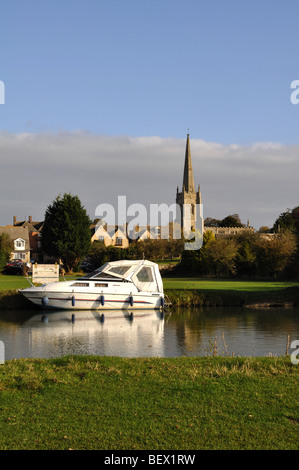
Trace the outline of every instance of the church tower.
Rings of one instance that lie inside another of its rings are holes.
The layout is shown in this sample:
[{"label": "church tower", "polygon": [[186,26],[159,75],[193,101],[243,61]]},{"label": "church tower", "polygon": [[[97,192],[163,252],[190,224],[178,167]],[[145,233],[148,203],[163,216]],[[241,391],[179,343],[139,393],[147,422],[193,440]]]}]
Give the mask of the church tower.
[{"label": "church tower", "polygon": [[[201,197],[200,186],[198,186],[198,192],[195,191],[194,179],[192,166],[190,145],[189,134],[187,134],[186,148],[185,153],[185,159],[183,180],[182,191],[180,192],[177,186],[176,203],[180,208],[181,227],[183,228],[184,226],[189,227],[193,230],[195,229],[196,217],[196,204],[201,204]],[[191,205],[191,210],[188,214],[184,213],[184,205]],[[201,215],[201,209],[200,211],[200,217]]]}]

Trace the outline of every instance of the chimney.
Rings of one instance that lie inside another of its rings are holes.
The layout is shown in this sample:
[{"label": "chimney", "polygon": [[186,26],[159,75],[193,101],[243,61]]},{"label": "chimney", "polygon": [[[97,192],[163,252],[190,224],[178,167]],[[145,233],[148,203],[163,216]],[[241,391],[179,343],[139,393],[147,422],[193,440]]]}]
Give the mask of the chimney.
[{"label": "chimney", "polygon": [[15,227],[16,224],[16,220],[17,222],[16,217],[15,215],[13,218],[13,224]]},{"label": "chimney", "polygon": [[33,222],[32,221],[32,216],[29,216],[29,223]]}]

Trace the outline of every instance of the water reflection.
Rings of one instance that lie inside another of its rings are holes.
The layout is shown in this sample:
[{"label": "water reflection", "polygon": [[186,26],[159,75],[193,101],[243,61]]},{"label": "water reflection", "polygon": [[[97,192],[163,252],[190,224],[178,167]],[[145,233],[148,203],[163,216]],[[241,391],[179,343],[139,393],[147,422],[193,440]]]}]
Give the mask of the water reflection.
[{"label": "water reflection", "polygon": [[116,355],[129,357],[148,356],[163,356],[163,315],[158,311],[137,311],[133,313],[128,311],[112,311],[104,315],[95,311],[70,311],[64,310],[55,313],[42,311],[32,316],[23,313],[17,321],[10,318],[6,315],[6,323],[0,322],[0,337],[5,345],[5,357],[7,361],[12,358],[29,357],[42,358],[62,356],[72,354]]},{"label": "water reflection", "polygon": [[0,311],[0,338],[5,344],[5,360],[23,357],[48,358],[72,354],[113,355],[127,357],[136,357],[157,356],[161,357],[210,355],[214,353],[221,354],[251,356],[280,355],[285,354],[287,338],[299,339],[299,309],[250,310],[235,308],[217,308],[213,309],[184,309],[168,311],[163,315],[157,311],[134,311],[133,315],[128,311],[115,311],[105,312],[105,318],[98,311],[83,311],[65,310],[57,312],[37,311]]},{"label": "water reflection", "polygon": [[[171,317],[165,332],[169,337],[164,340],[172,350],[180,350],[182,355],[194,356],[212,354],[216,352],[221,355],[259,356],[272,355],[281,355],[285,354],[288,335],[293,339],[299,339],[299,309],[269,309],[221,308],[217,307],[208,309],[184,309],[176,311]],[[171,344],[174,339],[177,344]]]}]

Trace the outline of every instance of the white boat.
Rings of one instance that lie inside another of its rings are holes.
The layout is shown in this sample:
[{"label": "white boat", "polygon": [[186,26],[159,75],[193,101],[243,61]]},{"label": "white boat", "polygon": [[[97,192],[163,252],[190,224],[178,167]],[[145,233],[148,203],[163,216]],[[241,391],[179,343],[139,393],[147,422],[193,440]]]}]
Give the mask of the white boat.
[{"label": "white boat", "polygon": [[157,264],[146,260],[137,261],[129,260],[122,260],[107,263],[91,273],[72,281],[54,282],[35,287],[34,286],[20,290],[25,297],[35,304],[44,308],[62,309],[95,310],[126,309],[134,310],[137,309],[160,309],[164,307],[164,296],[162,279]]}]

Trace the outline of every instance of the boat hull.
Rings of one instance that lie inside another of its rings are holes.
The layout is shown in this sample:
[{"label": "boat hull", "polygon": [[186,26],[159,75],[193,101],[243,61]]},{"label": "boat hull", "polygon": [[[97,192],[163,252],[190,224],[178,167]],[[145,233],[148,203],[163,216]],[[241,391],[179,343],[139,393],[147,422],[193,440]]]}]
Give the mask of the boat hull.
[{"label": "boat hull", "polygon": [[128,309],[132,310],[159,309],[163,307],[164,303],[164,298],[162,294],[140,293],[135,293],[134,296],[130,296],[122,294],[108,294],[103,295],[89,293],[72,293],[52,291],[43,291],[35,292],[23,290],[21,292],[26,298],[39,307],[47,309],[57,309],[92,310],[119,310]]}]

